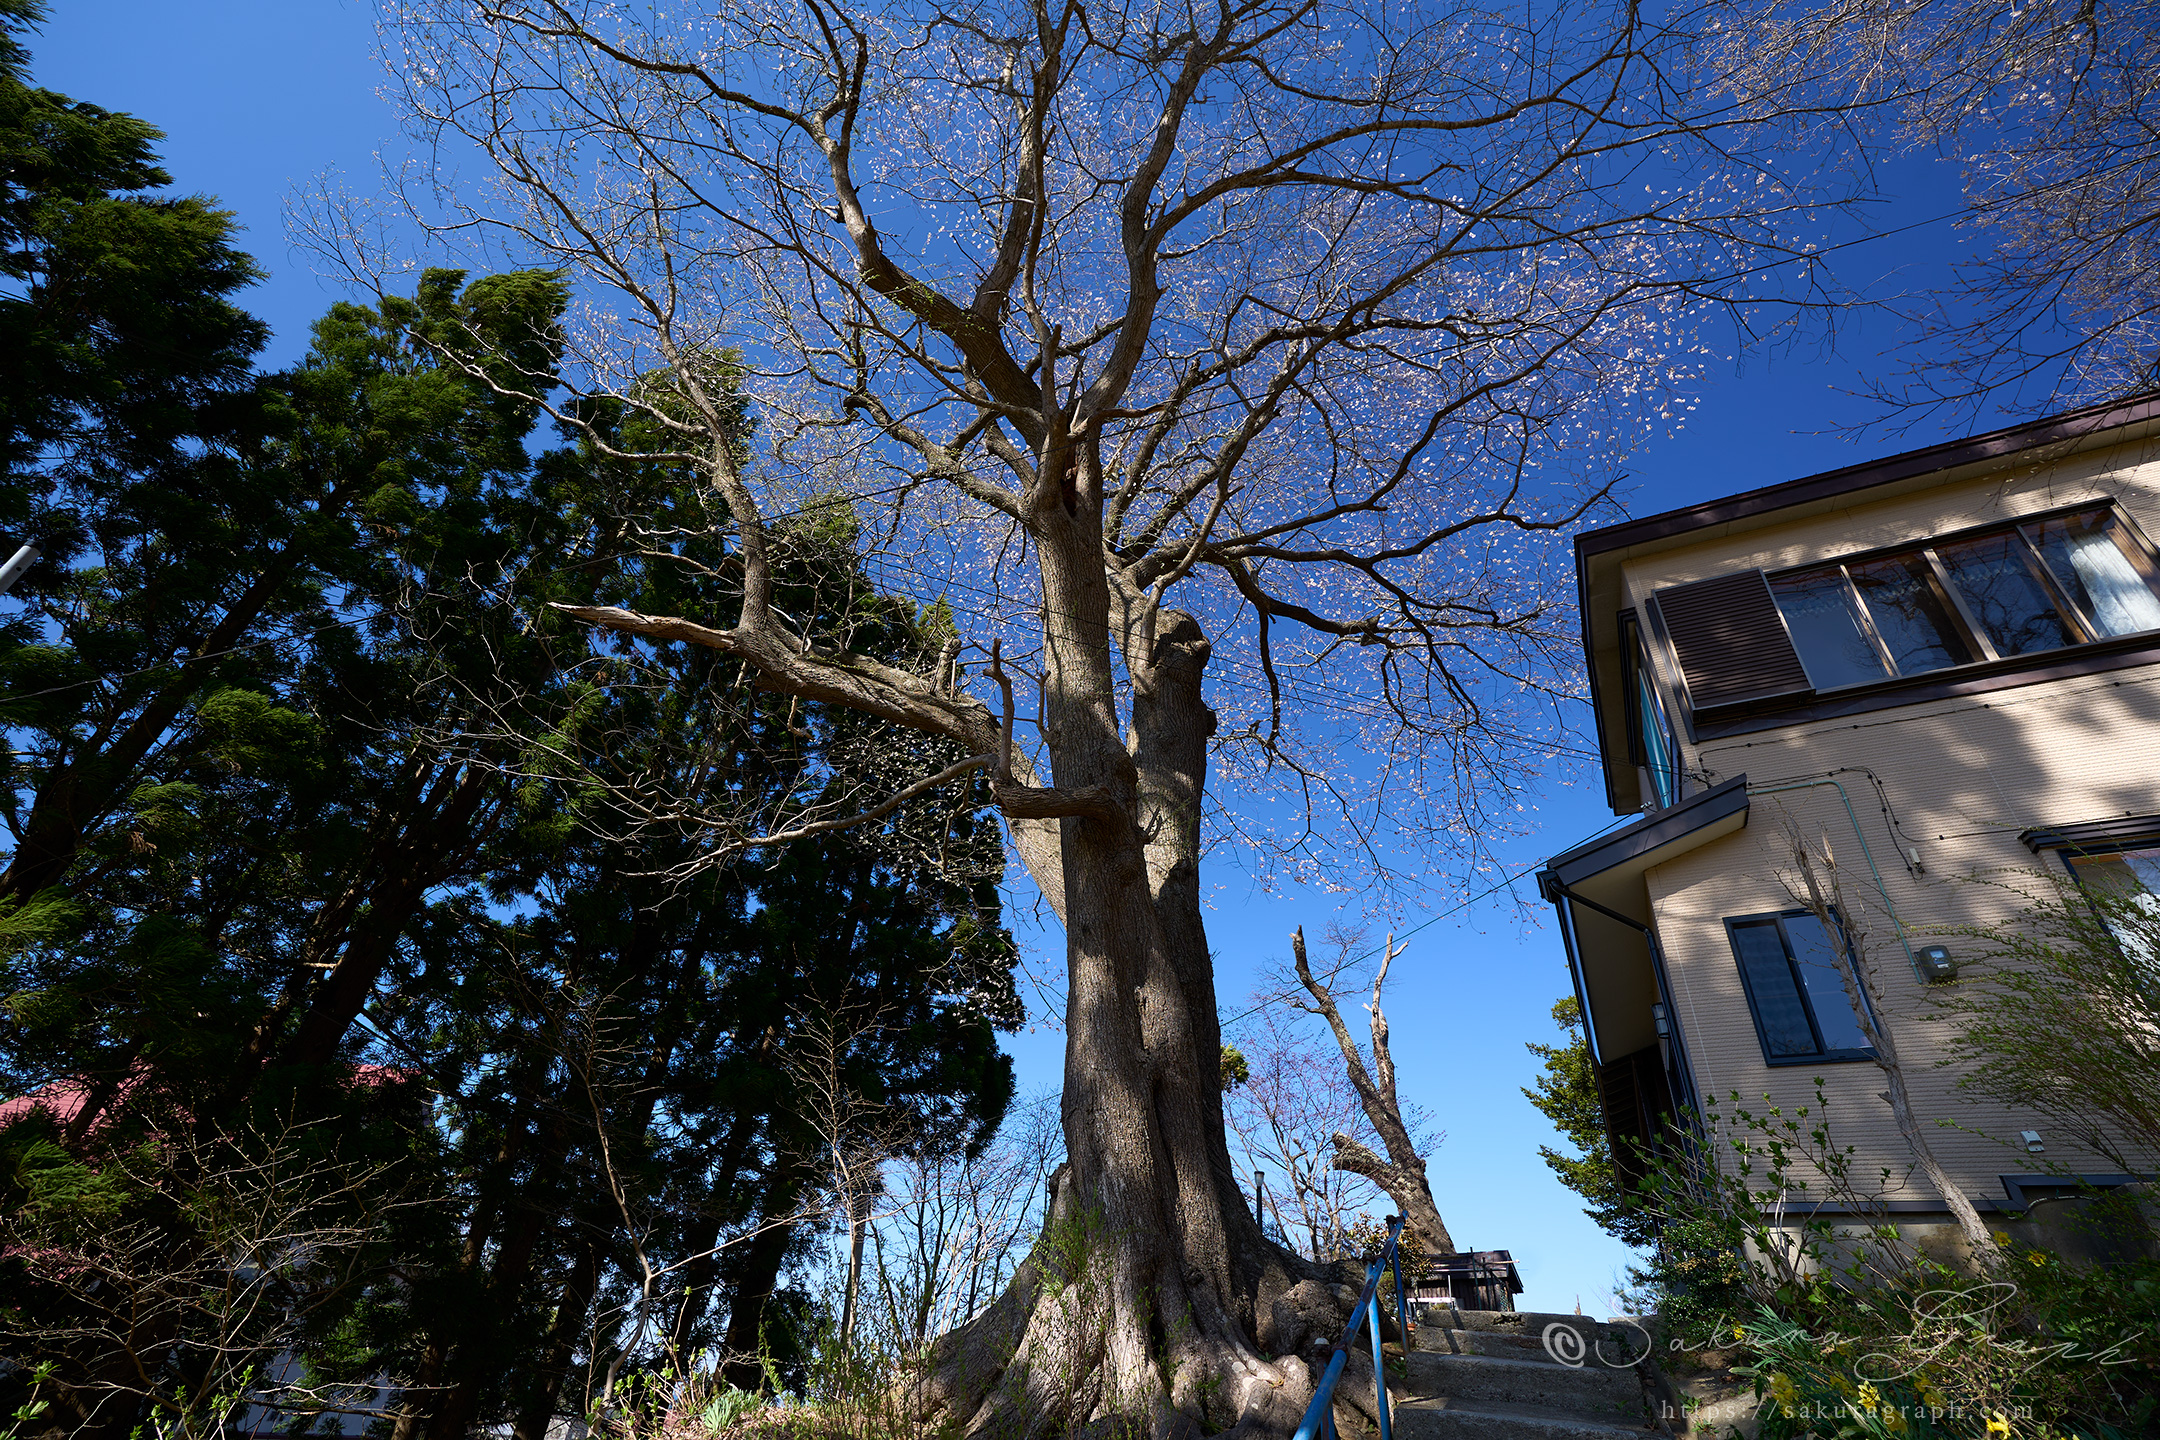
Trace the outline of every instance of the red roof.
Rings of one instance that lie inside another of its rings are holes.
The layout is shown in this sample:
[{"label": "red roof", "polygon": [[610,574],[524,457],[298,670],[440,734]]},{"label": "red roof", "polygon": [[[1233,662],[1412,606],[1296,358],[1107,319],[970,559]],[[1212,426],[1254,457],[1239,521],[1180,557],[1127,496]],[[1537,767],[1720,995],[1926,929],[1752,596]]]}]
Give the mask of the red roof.
[{"label": "red roof", "polygon": [[[63,1130],[78,1115],[91,1087],[81,1080],[66,1079],[53,1082],[27,1095],[0,1101],[0,1128],[24,1119],[34,1110],[44,1110]],[[355,1085],[370,1088],[419,1078],[417,1072],[398,1067],[369,1064],[354,1067],[351,1079]],[[144,1072],[139,1069],[122,1083],[122,1093],[139,1083]]]}]

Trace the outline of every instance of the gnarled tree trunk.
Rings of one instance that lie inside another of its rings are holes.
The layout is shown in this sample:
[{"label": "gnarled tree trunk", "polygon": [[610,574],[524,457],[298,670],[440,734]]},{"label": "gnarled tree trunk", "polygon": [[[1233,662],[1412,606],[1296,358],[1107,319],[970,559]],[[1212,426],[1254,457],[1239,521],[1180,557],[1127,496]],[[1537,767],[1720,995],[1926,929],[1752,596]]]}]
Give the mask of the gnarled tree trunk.
[{"label": "gnarled tree trunk", "polygon": [[1056,867],[1036,870],[1045,891],[1060,897],[1067,938],[1068,992],[1063,1114],[1070,1169],[1047,1234],[1022,1274],[1007,1302],[946,1343],[940,1398],[969,1416],[971,1432],[1046,1423],[1051,1433],[1080,1434],[1135,1420],[1156,1436],[1244,1427],[1252,1433],[1286,1433],[1310,1396],[1310,1374],[1291,1349],[1342,1321],[1332,1293],[1315,1287],[1285,1306],[1308,1269],[1262,1236],[1232,1173],[1221,1111],[1219,1022],[1199,900],[1199,810],[1214,719],[1200,692],[1210,646],[1193,618],[1175,611],[1161,614],[1150,644],[1124,651],[1134,690],[1130,743],[1121,735],[1112,685],[1109,594],[1089,504],[1070,516],[1059,506],[1042,527],[1045,609],[1069,621],[1050,628],[1052,677],[1045,718],[1059,788],[1100,789],[1111,801],[1104,813],[1061,819]]},{"label": "gnarled tree trunk", "polygon": [[[1044,1236],[1004,1297],[936,1347],[936,1366],[917,1399],[978,1433],[1035,1428],[1049,1434],[1288,1434],[1312,1394],[1311,1342],[1332,1340],[1346,1318],[1346,1277],[1319,1270],[1269,1241],[1246,1206],[1231,1167],[1221,1111],[1220,1032],[1199,897],[1199,820],[1213,716],[1201,696],[1210,645],[1193,617],[1167,609],[1140,626],[1118,605],[1122,654],[1133,697],[1130,741],[1120,731],[1113,677],[1112,606],[1084,449],[1072,485],[1084,502],[1069,506],[1056,487],[1032,519],[1044,582],[1049,668],[1042,719],[1056,785],[1028,785],[1002,725],[968,697],[892,671],[874,673],[880,710],[919,728],[961,734],[999,775],[993,788],[1021,854],[1066,925],[1068,981],[1063,1121],[1069,1164]],[[772,644],[746,624],[730,632],[615,610],[579,609],[571,613],[617,627],[712,645],[751,658],[767,683],[820,699],[860,698],[854,667]],[[1342,1390],[1347,1414],[1366,1402],[1370,1386]]]}]

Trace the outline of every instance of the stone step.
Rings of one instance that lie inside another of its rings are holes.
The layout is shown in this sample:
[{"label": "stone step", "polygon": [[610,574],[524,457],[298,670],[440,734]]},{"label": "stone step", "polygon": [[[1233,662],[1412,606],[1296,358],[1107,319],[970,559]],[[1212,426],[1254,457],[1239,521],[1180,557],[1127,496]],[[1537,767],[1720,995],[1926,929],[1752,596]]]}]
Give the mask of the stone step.
[{"label": "stone step", "polygon": [[1448,1306],[1429,1305],[1422,1307],[1416,1318],[1421,1327],[1444,1328],[1500,1333],[1539,1335],[1550,1325],[1561,1324],[1590,1334],[1608,1328],[1611,1322],[1575,1314],[1517,1311],[1488,1311],[1466,1310]]},{"label": "stone step", "polygon": [[1460,1355],[1487,1355],[1534,1360],[1549,1359],[1549,1353],[1541,1336],[1420,1324],[1417,1329],[1415,1349],[1424,1352]]},{"label": "stone step", "polygon": [[1430,1306],[1417,1324],[1417,1349],[1451,1353],[1544,1353],[1561,1360],[1625,1369],[1645,1354],[1651,1342],[1647,1329],[1631,1319],[1600,1320],[1578,1315],[1529,1312],[1462,1311]]},{"label": "stone step", "polygon": [[1641,1440],[1653,1431],[1648,1422],[1606,1421],[1568,1416],[1543,1407],[1436,1399],[1401,1403],[1392,1411],[1392,1429],[1399,1440]]},{"label": "stone step", "polygon": [[1489,1402],[1530,1405],[1601,1420],[1638,1418],[1642,1407],[1642,1387],[1633,1369],[1614,1369],[1591,1362],[1577,1369],[1548,1359],[1435,1353],[1421,1349],[1405,1358],[1407,1374],[1400,1388],[1406,1400],[1441,1398],[1478,1403]]}]

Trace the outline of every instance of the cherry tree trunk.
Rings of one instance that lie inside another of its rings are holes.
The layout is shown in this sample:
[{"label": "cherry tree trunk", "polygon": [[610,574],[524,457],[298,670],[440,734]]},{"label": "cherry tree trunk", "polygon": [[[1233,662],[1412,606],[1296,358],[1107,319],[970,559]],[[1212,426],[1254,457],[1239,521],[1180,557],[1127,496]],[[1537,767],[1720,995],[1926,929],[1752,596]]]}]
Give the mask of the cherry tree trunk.
[{"label": "cherry tree trunk", "polygon": [[1210,646],[1191,616],[1163,611],[1145,648],[1126,645],[1133,707],[1129,735],[1120,734],[1110,660],[1109,600],[1092,507],[1082,504],[1047,517],[1040,530],[1051,673],[1043,715],[1058,789],[1102,787],[1127,819],[1092,816],[1057,820],[1057,874],[1035,867],[1065,919],[1069,978],[1062,1120],[1069,1156],[1043,1237],[1004,1298],[942,1344],[933,1402],[965,1418],[970,1432],[1030,1429],[1056,1435],[1287,1435],[1311,1396],[1311,1372],[1297,1351],[1335,1336],[1348,1296],[1263,1236],[1233,1176],[1221,1111],[1219,1023],[1198,891],[1199,815],[1213,717],[1200,692]]}]

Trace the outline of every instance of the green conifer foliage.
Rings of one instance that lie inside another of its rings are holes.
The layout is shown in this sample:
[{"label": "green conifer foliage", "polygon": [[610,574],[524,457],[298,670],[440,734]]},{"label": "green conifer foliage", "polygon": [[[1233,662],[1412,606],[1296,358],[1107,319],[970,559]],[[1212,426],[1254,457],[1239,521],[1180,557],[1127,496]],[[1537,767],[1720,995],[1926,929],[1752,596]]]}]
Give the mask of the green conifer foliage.
[{"label": "green conifer foliage", "polygon": [[[586,1407],[588,1376],[634,1373],[731,1337],[787,1358],[814,1300],[789,1283],[830,1191],[835,1093],[850,1107],[851,1143],[950,1153],[983,1143],[1013,1091],[995,1035],[1021,1019],[994,879],[1003,853],[977,776],[859,826],[792,845],[730,847],[731,825],[781,825],[894,775],[931,775],[959,758],[945,745],[758,691],[709,650],[602,637],[553,617],[549,600],[725,617],[740,603],[708,503],[675,466],[611,461],[583,440],[550,448],[540,409],[488,382],[552,374],[567,291],[556,274],[426,272],[412,294],[330,307],[304,360],[278,375],[250,369],[265,331],[237,305],[257,272],[211,201],[161,196],[153,126],[33,87],[23,40],[41,12],[33,0],[0,0],[0,528],[47,542],[0,617],[0,829],[0,1099],[44,1095],[0,1127],[0,1354],[53,1366],[36,1391],[52,1434],[125,1437],[138,1426],[237,1423],[279,1372],[356,1404],[404,1406],[409,1437],[508,1423],[523,1437]],[[782,600],[819,635],[901,665],[933,665],[950,622],[875,594],[855,557],[852,515],[813,505],[785,536]],[[192,1301],[239,1276],[251,1304],[222,1318]],[[0,1373],[0,1415],[26,1401],[34,1370]],[[305,1243],[257,1246],[269,1222]],[[692,800],[656,815],[640,796]]]},{"label": "green conifer foliage", "polygon": [[1564,1044],[1552,1045],[1530,1042],[1525,1047],[1543,1062],[1543,1074],[1522,1093],[1552,1122],[1578,1154],[1571,1156],[1549,1146],[1539,1146],[1539,1154],[1565,1185],[1590,1201],[1584,1212],[1610,1234],[1633,1246],[1646,1246],[1656,1243],[1651,1222],[1632,1203],[1614,1161],[1578,1001],[1571,996],[1553,1004],[1552,1021],[1568,1036]]}]

